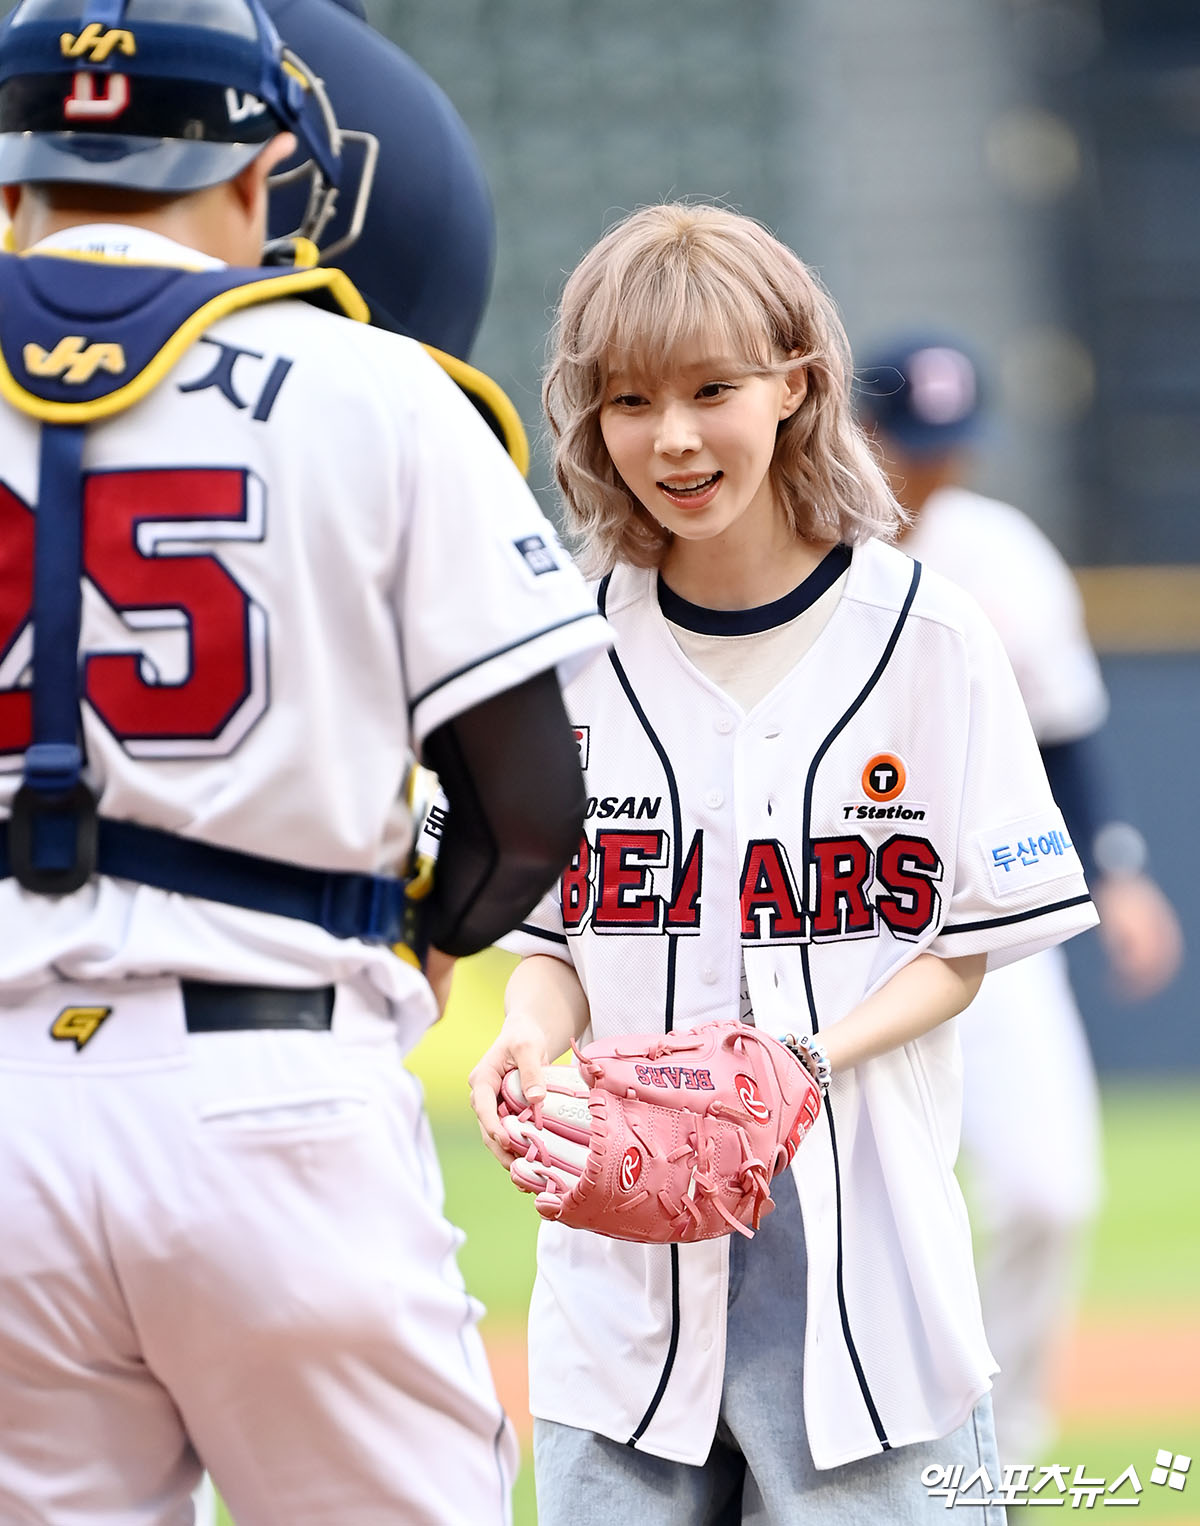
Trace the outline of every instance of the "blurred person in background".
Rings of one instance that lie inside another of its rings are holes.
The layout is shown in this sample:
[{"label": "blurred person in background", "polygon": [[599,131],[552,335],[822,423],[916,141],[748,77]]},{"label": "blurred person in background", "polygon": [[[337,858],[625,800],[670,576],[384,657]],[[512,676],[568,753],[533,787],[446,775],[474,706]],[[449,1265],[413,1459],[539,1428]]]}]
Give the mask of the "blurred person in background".
[{"label": "blurred person in background", "polygon": [[[1100,669],[1085,629],[1081,595],[1067,564],[1044,533],[1021,510],[965,488],[984,417],[978,368],[958,342],[938,336],[915,336],[879,348],[859,373],[859,415],[872,433],[890,483],[911,521],[898,543],[913,558],[958,582],[976,598],[999,632],[1018,679],[1054,793],[1080,855],[1101,917],[1100,934],[1115,983],[1130,1000],[1146,1000],[1168,984],[1180,967],[1183,945],[1178,918],[1147,870],[1147,850],[1139,831],[1112,811],[1097,737],[1109,709]],[[1101,1134],[1097,1080],[1063,951],[1056,947],[987,975],[960,1028],[964,1059],[962,1147],[974,1189],[974,1214],[981,1239],[978,1270],[986,1331],[1001,1370],[993,1389],[1001,1461],[1014,1464],[1038,1461],[1055,1434],[1050,1391],[1053,1357],[1076,1308],[1083,1244],[1102,1197]],[[997,1084],[1020,1061],[1020,1086]]]}]

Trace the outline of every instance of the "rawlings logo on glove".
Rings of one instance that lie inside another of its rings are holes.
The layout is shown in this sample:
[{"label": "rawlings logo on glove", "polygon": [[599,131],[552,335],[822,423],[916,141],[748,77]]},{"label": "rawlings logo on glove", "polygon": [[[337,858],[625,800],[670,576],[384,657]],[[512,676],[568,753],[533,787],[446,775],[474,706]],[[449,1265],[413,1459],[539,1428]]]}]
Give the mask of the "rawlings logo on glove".
[{"label": "rawlings logo on glove", "polygon": [[499,1113],[513,1149],[522,1155],[509,1169],[516,1186],[535,1195],[536,1210],[545,1218],[617,1238],[650,1243],[697,1241],[736,1232],[750,1236],[772,1207],[769,1182],[790,1160],[820,1113],[820,1089],[804,1064],[783,1044],[751,1026],[727,1019],[664,1035],[626,1036],[575,1049],[579,1065],[545,1067],[546,1095],[538,1127],[513,1069],[501,1082]]}]

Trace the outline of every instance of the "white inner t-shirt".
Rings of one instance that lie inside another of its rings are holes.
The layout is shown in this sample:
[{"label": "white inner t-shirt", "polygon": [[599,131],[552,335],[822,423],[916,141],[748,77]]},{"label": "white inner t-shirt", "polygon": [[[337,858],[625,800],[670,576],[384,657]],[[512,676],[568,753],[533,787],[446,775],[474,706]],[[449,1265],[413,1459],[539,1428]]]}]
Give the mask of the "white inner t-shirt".
[{"label": "white inner t-shirt", "polygon": [[671,634],[689,661],[732,698],[747,713],[779,683],[812,646],[827,623],[845,587],[851,555],[849,546],[836,546],[801,584],[777,601],[750,609],[712,610],[688,602],[669,589],[659,577],[659,604]]}]

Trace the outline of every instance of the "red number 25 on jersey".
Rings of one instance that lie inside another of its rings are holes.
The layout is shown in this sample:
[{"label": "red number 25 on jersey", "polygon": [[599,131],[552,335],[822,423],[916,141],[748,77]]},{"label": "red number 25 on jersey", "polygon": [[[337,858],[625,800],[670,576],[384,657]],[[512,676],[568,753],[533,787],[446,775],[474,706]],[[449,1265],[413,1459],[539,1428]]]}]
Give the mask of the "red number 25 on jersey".
[{"label": "red number 25 on jersey", "polygon": [[[267,616],[207,547],[219,542],[263,540],[265,504],[261,482],[249,472],[235,468],[163,468],[96,472],[86,475],[83,496],[83,564],[86,578],[130,633],[130,649],[83,652],[83,697],[131,755],[142,757],[221,756],[234,749],[267,705]],[[22,753],[31,744],[31,690],[17,685],[31,658],[34,514],[7,486],[0,482],[0,754]],[[162,682],[135,633],[182,628],[187,644],[187,670],[179,681]]]}]

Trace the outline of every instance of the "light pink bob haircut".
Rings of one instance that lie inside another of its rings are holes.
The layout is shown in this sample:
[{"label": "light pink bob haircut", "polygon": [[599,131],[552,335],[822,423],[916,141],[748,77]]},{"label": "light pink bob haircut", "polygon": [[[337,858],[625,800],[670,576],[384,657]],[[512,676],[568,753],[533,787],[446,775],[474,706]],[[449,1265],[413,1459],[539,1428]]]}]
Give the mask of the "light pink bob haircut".
[{"label": "light pink bob haircut", "polygon": [[566,522],[587,573],[601,576],[619,562],[653,568],[661,559],[670,535],[635,499],[613,468],[601,435],[600,413],[613,363],[637,376],[660,379],[681,349],[700,340],[709,354],[742,362],[748,374],[771,374],[806,366],[808,389],[798,411],[781,423],[771,469],[772,483],[796,535],[822,545],[894,537],[904,518],[851,412],[852,365],[848,341],[832,301],[800,259],[757,222],[714,205],[673,203],[642,208],[611,229],[582,260],[567,282],[551,338],[542,399],[551,431],[555,476],[565,498]]}]

